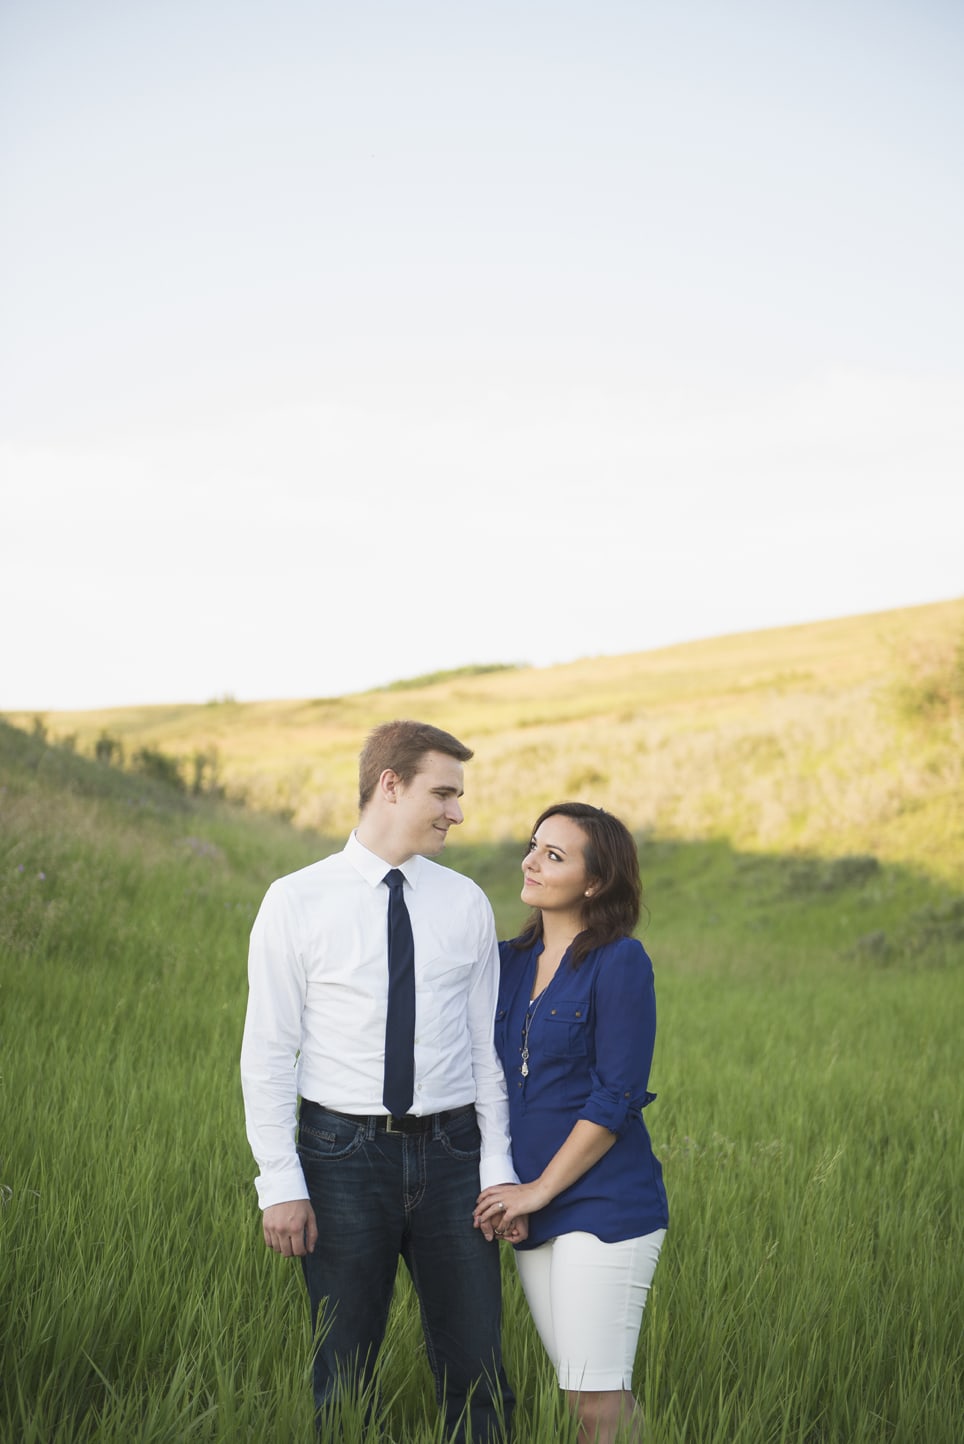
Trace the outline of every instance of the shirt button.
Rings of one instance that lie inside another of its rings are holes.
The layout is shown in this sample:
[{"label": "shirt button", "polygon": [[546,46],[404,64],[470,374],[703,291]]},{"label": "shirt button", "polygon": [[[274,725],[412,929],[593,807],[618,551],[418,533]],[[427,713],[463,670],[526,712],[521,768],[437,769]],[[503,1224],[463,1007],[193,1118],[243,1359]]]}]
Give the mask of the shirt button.
[{"label": "shirt button", "polygon": [[574,1015],[578,1018],[582,1016],[581,1010],[577,1010]]},{"label": "shirt button", "polygon": [[554,1016],[556,1015],[557,1011],[554,1007],[551,1011],[551,1015]]},{"label": "shirt button", "polygon": [[631,1096],[630,1092],[626,1092],[625,1094],[624,1092],[624,1097],[628,1100]]}]

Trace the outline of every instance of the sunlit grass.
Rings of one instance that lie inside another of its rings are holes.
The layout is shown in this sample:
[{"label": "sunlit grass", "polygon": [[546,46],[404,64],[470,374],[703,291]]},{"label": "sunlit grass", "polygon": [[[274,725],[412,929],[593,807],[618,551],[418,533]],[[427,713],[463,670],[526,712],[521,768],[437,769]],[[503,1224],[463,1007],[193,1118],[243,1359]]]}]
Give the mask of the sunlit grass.
[{"label": "sunlit grass", "polygon": [[[828,847],[825,856],[740,848],[728,839],[643,838],[643,874],[651,913],[643,934],[656,963],[660,1027],[648,1121],[665,1170],[673,1220],[646,1312],[638,1360],[638,1387],[653,1444],[956,1444],[964,1411],[961,1384],[963,1108],[958,1079],[964,898],[935,874]],[[0,1137],[0,1438],[7,1444],[311,1440],[308,1316],[298,1269],[269,1255],[261,1242],[237,1076],[248,928],[267,882],[333,846],[271,821],[217,808],[56,751],[0,725]],[[388,1436],[418,1444],[442,1444],[414,1299],[402,1280],[380,1374],[380,1409]],[[572,1430],[505,1255],[506,1366],[519,1395],[518,1444],[566,1442]],[[493,898],[503,936],[518,928],[519,841],[501,846],[458,846],[449,860],[477,877]],[[361,1410],[345,1408],[342,1438],[363,1439]]]}]

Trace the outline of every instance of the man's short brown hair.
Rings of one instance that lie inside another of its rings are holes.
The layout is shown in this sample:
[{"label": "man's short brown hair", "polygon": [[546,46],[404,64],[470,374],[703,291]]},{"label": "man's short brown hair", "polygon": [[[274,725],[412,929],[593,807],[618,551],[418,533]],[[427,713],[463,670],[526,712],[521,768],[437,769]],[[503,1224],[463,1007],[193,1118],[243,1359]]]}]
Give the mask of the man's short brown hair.
[{"label": "man's short brown hair", "polygon": [[382,723],[371,732],[360,755],[359,766],[359,810],[363,811],[373,794],[379,778],[386,769],[392,769],[403,783],[409,783],[419,770],[422,759],[428,752],[438,752],[464,762],[472,758],[473,752],[451,734],[430,724],[403,719]]}]

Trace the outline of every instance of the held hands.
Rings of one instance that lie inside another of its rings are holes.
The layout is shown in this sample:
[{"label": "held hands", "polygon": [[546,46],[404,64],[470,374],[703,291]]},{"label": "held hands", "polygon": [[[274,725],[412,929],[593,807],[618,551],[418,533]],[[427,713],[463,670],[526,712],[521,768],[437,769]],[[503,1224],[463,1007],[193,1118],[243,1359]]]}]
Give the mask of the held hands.
[{"label": "held hands", "polygon": [[481,1229],[487,1239],[494,1236],[519,1242],[515,1228],[525,1226],[524,1238],[528,1237],[527,1216],[539,1211],[584,1174],[614,1146],[617,1136],[613,1131],[584,1119],[578,1119],[568,1137],[538,1178],[526,1184],[502,1184],[485,1188],[478,1197],[473,1217],[475,1226]]},{"label": "held hands", "polygon": [[490,1217],[482,1217],[480,1212],[481,1204],[476,1209],[473,1218],[473,1227],[480,1229],[486,1241],[490,1242],[494,1240],[503,1241],[514,1244],[523,1242],[528,1236],[528,1220],[526,1216],[517,1217],[509,1223],[505,1223],[502,1209],[491,1213]]},{"label": "held hands", "polygon": [[264,1239],[267,1247],[286,1257],[302,1256],[313,1251],[318,1237],[318,1231],[314,1212],[307,1198],[271,1205],[263,1211],[262,1219]]},{"label": "held hands", "polygon": [[473,1218],[475,1227],[481,1228],[486,1238],[498,1237],[513,1243],[523,1242],[528,1236],[528,1215],[546,1204],[549,1200],[539,1182],[528,1184],[504,1184],[488,1187],[479,1195]]},{"label": "held hands", "polygon": [[503,1227],[500,1220],[495,1227],[491,1222],[474,1223],[474,1227],[479,1227],[488,1241],[501,1241],[513,1244],[523,1243],[529,1235],[529,1225],[527,1216],[520,1216]]}]

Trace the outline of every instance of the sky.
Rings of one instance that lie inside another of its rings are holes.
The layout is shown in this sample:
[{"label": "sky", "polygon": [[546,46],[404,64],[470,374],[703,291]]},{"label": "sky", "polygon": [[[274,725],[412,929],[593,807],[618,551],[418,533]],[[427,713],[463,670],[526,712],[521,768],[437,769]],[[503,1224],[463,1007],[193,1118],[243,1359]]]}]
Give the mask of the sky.
[{"label": "sky", "polygon": [[950,0],[483,0],[4,0],[0,27],[0,710],[76,709],[152,703],[333,696],[444,668],[499,662],[541,665],[949,598],[964,593],[964,8]]}]

